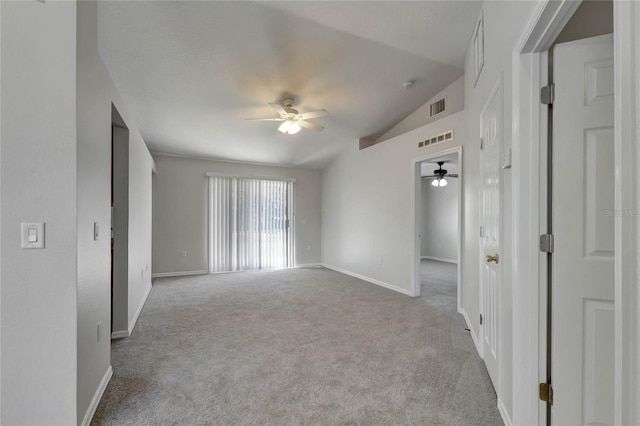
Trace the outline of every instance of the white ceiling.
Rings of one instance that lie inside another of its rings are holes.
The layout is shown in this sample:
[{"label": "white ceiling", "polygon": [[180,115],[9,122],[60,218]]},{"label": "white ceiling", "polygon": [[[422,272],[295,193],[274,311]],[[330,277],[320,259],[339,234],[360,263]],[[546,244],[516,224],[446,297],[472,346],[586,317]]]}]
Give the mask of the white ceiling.
[{"label": "white ceiling", "polygon": [[[152,151],[251,162],[322,168],[340,151],[360,138],[379,135],[411,113],[439,91],[462,75],[465,50],[480,8],[479,1],[343,1],[230,2],[218,1],[183,2],[179,1],[101,1],[98,8],[100,53],[129,112]],[[296,135],[283,135],[276,131],[277,123],[244,121],[245,118],[278,116],[266,103],[279,101],[293,94],[301,112],[325,108],[331,116],[311,120],[327,129],[320,133],[304,129]],[[411,90],[402,90],[402,82],[412,79],[417,81]]]}]

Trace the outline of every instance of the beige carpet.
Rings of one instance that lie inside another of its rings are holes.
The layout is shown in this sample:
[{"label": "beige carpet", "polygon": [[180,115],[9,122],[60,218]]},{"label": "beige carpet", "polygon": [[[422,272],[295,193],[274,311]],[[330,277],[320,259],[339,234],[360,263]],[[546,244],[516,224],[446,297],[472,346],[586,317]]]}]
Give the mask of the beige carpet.
[{"label": "beige carpet", "polygon": [[496,397],[483,364],[476,352],[461,316],[455,312],[455,265],[424,263],[422,279],[422,298],[415,299],[323,268],[249,272],[156,280],[132,337],[112,342],[112,361],[114,374],[95,415],[93,424],[136,425],[426,425],[489,425],[502,424],[496,405]]}]

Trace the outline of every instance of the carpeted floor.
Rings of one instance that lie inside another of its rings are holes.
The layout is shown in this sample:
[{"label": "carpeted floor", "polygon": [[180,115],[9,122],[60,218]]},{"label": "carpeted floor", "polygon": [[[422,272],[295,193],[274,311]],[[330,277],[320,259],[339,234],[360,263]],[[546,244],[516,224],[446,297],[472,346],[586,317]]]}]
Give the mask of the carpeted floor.
[{"label": "carpeted floor", "polygon": [[322,268],[248,272],[180,278],[157,279],[132,336],[112,343],[113,376],[94,417],[93,424],[134,425],[430,425],[502,425],[496,406],[496,397],[483,364],[476,352],[462,317],[456,312],[455,265],[422,262],[422,297],[414,299],[366,282]]}]

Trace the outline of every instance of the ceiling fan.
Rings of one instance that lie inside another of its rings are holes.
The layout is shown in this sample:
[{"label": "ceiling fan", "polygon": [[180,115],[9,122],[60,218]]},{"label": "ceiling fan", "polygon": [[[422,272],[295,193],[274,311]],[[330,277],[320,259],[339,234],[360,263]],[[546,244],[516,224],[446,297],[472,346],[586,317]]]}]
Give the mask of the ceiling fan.
[{"label": "ceiling fan", "polygon": [[268,104],[280,114],[280,118],[251,118],[246,120],[259,121],[266,121],[283,122],[278,128],[279,131],[285,134],[294,134],[300,131],[302,127],[320,132],[325,128],[306,120],[328,115],[328,113],[325,109],[301,113],[293,108],[294,100],[295,99],[289,98],[283,100],[283,105],[275,103],[270,103]]},{"label": "ceiling fan", "polygon": [[441,167],[446,163],[443,161],[438,161],[437,163],[439,167],[438,169],[434,170],[433,175],[429,176],[422,176],[423,179],[430,178],[436,178],[431,182],[432,186],[441,187],[448,185],[445,177],[458,178],[458,174],[448,174],[447,170]]}]

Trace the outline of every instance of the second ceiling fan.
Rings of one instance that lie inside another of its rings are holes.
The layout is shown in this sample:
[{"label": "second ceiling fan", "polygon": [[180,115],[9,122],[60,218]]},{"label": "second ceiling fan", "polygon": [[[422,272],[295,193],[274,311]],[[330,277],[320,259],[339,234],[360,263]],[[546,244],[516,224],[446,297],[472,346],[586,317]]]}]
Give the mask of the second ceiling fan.
[{"label": "second ceiling fan", "polygon": [[279,131],[286,134],[294,134],[298,132],[303,128],[309,129],[319,132],[325,129],[323,127],[306,120],[316,118],[328,115],[327,111],[323,109],[304,113],[300,113],[298,110],[293,108],[294,99],[288,98],[283,101],[283,105],[275,103],[270,103],[268,104],[280,114],[280,118],[251,118],[246,120],[259,121],[268,121],[279,122],[283,123],[278,128]]},{"label": "second ceiling fan", "polygon": [[439,167],[438,169],[434,170],[433,175],[427,176],[422,176],[423,179],[430,178],[434,178],[431,184],[437,187],[442,187],[447,185],[447,181],[446,181],[445,177],[458,178],[458,174],[449,174],[447,170],[441,167],[446,163],[443,161],[438,161],[437,163]]}]

